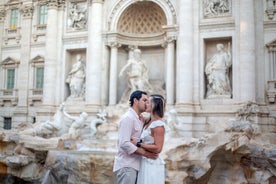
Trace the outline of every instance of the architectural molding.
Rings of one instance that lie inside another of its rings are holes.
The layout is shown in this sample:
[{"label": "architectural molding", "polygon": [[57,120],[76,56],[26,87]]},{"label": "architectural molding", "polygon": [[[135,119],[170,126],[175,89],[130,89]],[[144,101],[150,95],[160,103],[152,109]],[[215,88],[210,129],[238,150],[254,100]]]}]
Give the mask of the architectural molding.
[{"label": "architectural molding", "polygon": [[153,46],[162,45],[164,41],[164,36],[165,38],[166,33],[153,34],[149,34],[145,36],[143,35],[134,35],[132,34],[130,35],[118,33],[111,32],[106,34],[107,46],[110,42],[114,42],[114,40],[123,45],[128,45],[147,46]]},{"label": "architectural molding", "polygon": [[6,14],[6,13],[5,9],[1,7],[0,10],[0,23],[3,22],[4,22]]},{"label": "architectural molding", "polygon": [[59,0],[47,0],[48,9],[57,9],[59,4]]},{"label": "architectural molding", "polygon": [[14,67],[12,68],[17,68],[20,63],[20,61],[11,57],[7,57],[6,59],[2,61],[1,66],[3,68],[9,68]]},{"label": "architectural molding", "polygon": [[33,6],[28,5],[23,7],[22,6],[21,11],[23,18],[32,18],[34,9]]}]

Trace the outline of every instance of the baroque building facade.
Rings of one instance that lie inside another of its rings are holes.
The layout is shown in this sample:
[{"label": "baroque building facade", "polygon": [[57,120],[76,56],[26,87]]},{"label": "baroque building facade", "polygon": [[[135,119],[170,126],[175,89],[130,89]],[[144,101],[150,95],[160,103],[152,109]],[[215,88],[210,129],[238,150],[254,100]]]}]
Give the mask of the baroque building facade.
[{"label": "baroque building facade", "polygon": [[[127,65],[127,60],[133,56],[133,51],[138,48],[148,69],[148,81],[153,92],[165,94],[169,110],[174,107],[182,118],[185,135],[198,135],[206,131],[211,131],[208,123],[215,123],[224,122],[228,119],[235,116],[237,109],[250,102],[259,106],[261,110],[259,117],[267,116],[274,117],[276,113],[275,105],[276,85],[276,0],[133,0],[5,0],[0,2],[0,107],[0,124],[6,130],[21,122],[28,122],[45,121],[52,116],[60,104],[65,102],[70,113],[85,111],[92,117],[102,108],[109,108],[111,115],[127,97],[128,87],[127,75],[119,76],[120,70]],[[81,72],[76,73],[76,69],[81,67]],[[260,123],[268,123],[261,120],[256,121]]]}]

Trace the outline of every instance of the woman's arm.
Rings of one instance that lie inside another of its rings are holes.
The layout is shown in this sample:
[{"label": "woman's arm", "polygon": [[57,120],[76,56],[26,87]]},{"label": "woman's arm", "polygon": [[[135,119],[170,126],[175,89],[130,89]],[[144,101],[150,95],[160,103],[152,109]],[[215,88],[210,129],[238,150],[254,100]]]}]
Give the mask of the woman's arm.
[{"label": "woman's arm", "polygon": [[159,127],[154,127],[156,128],[151,129],[151,133],[154,138],[154,143],[152,144],[146,144],[142,142],[141,144],[140,142],[141,148],[142,148],[150,152],[156,153],[160,153],[161,152],[163,147],[164,141],[165,128],[162,126],[157,126]]}]

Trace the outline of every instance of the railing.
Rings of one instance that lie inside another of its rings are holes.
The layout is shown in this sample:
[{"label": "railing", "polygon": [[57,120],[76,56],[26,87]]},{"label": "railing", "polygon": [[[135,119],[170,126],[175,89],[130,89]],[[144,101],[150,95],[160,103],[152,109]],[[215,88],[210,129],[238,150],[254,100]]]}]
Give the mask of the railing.
[{"label": "railing", "polygon": [[37,31],[42,32],[46,32],[47,25],[45,24],[40,24],[42,25],[37,25],[35,26]]},{"label": "railing", "polygon": [[43,89],[41,88],[34,88],[36,89],[31,89],[31,94],[34,96],[38,95],[41,96],[43,95]]},{"label": "railing", "polygon": [[35,101],[38,102],[42,102],[43,93],[43,89],[41,88],[33,88],[35,89],[30,89],[30,94],[28,98],[28,101],[29,105],[33,106]]},{"label": "railing", "polygon": [[18,90],[16,89],[0,89],[0,105],[3,106],[5,102],[11,102],[13,106],[17,105],[18,99]]}]

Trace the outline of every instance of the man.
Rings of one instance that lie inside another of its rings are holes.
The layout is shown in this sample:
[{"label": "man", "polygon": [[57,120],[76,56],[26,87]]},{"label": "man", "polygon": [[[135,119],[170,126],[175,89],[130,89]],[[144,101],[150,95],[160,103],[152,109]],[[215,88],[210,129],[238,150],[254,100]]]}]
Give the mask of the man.
[{"label": "man", "polygon": [[130,99],[130,107],[128,111],[121,119],[119,124],[118,139],[118,152],[115,157],[113,172],[114,172],[117,184],[135,184],[137,176],[140,166],[141,155],[150,158],[155,159],[157,158],[157,154],[146,151],[143,149],[138,147],[131,143],[131,139],[135,138],[139,139],[143,128],[143,124],[139,118],[142,112],[144,112],[146,108],[146,103],[148,99],[147,97],[147,93],[143,91],[137,90],[131,94]]}]

